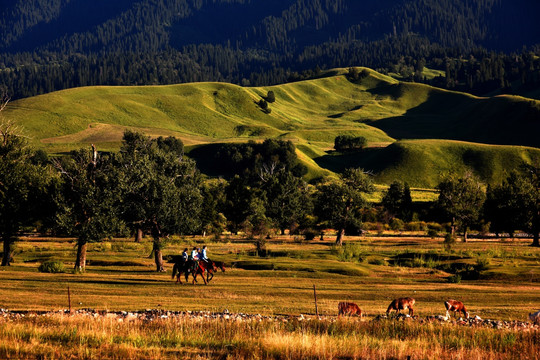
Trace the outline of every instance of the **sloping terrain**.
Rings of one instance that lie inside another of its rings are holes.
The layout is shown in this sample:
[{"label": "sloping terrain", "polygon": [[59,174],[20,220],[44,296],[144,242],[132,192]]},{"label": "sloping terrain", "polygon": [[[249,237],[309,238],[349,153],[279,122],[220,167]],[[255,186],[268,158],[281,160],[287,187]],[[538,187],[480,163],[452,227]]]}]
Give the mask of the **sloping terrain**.
[{"label": "sloping terrain", "polygon": [[[540,101],[514,96],[480,98],[468,94],[443,90],[426,85],[401,82],[368,69],[363,69],[361,79],[351,83],[343,69],[333,69],[321,78],[269,87],[244,87],[223,83],[195,83],[165,86],[125,87],[92,87],[71,89],[11,102],[4,115],[20,124],[36,145],[55,154],[94,142],[103,150],[117,150],[125,129],[137,129],[153,136],[177,136],[188,146],[262,139],[272,137],[291,140],[297,146],[300,157],[310,167],[310,178],[327,173],[324,169],[337,172],[348,166],[361,166],[374,172],[380,182],[388,183],[397,178],[409,181],[416,186],[432,187],[444,173],[472,170],[488,183],[500,181],[503,172],[540,159]],[[332,152],[334,137],[344,134],[367,137],[370,148],[360,153],[341,155]],[[269,104],[270,113],[265,112],[258,103],[272,90],[277,101]],[[499,145],[489,146],[472,143]]]}]

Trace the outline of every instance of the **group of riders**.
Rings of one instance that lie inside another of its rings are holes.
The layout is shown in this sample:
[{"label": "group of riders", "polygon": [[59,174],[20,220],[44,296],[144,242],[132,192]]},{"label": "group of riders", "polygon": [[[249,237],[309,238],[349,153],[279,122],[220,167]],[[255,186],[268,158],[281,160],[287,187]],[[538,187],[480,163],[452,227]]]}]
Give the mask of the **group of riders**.
[{"label": "group of riders", "polygon": [[[191,253],[188,253],[188,248],[185,248],[181,256],[175,258],[175,264],[173,268],[173,273],[172,277],[177,277],[177,282],[181,282],[180,277],[183,272],[187,282],[188,274],[192,274],[195,283],[197,275],[202,275],[205,284],[213,278],[213,274],[218,268],[225,272],[224,266],[222,262],[215,262],[209,259],[207,255],[207,247],[206,245],[201,248],[193,247]],[[206,280],[204,275],[206,272]]]},{"label": "group of riders", "polygon": [[188,254],[188,248],[185,248],[181,256],[181,259],[185,264],[190,263],[192,264],[192,268],[190,269],[193,273],[196,269],[199,261],[203,261],[209,264],[210,260],[207,256],[207,247],[205,244],[201,249],[197,247],[193,247],[191,254]]}]

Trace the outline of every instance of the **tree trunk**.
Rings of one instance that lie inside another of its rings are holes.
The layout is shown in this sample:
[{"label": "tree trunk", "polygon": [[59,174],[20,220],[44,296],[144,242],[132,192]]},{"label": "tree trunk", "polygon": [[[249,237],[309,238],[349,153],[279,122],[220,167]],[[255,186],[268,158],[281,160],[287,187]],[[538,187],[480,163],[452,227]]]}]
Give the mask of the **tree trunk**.
[{"label": "tree trunk", "polygon": [[452,218],[451,225],[451,234],[453,238],[455,235],[455,218]]},{"label": "tree trunk", "polygon": [[337,235],[335,245],[340,246],[344,245],[343,244],[343,237],[345,232],[345,228],[344,230],[343,228],[339,230]]},{"label": "tree trunk", "polygon": [[140,242],[142,241],[143,236],[143,232],[141,228],[137,228],[135,232],[135,242],[139,243]]},{"label": "tree trunk", "polygon": [[463,238],[463,242],[467,242],[468,238],[468,232],[466,228],[464,231]]},{"label": "tree trunk", "polygon": [[533,244],[532,242],[531,246],[536,247],[540,247],[540,235],[538,231],[535,231],[533,235]]},{"label": "tree trunk", "polygon": [[14,240],[12,236],[7,235],[3,237],[3,256],[1,266],[10,266],[10,265],[12,258],[12,248],[13,240]]},{"label": "tree trunk", "polygon": [[86,271],[85,270],[86,261],[87,249],[87,242],[78,242],[77,251],[77,256],[75,264],[75,271],[82,272]]},{"label": "tree trunk", "polygon": [[155,238],[154,237],[153,248],[154,256],[156,267],[156,271],[159,272],[163,272],[165,271],[163,261],[161,246],[161,242],[159,237]]}]

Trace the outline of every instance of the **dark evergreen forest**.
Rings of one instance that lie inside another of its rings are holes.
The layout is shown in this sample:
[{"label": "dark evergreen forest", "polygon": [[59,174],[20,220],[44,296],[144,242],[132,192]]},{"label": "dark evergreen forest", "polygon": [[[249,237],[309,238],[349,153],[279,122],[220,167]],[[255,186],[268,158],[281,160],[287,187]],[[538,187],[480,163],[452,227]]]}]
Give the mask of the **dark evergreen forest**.
[{"label": "dark evergreen forest", "polygon": [[[0,5],[0,82],[15,99],[72,87],[95,85],[126,85],[165,84],[196,81],[224,81],[245,85],[265,85],[298,80],[316,75],[320,69],[336,67],[367,66],[383,72],[398,72],[405,80],[427,82],[438,86],[483,94],[495,91],[521,93],[540,87],[540,28],[535,19],[540,12],[540,3],[528,0],[270,0],[93,0],[1,0]],[[425,67],[444,71],[445,76],[425,79],[421,71]]]}]

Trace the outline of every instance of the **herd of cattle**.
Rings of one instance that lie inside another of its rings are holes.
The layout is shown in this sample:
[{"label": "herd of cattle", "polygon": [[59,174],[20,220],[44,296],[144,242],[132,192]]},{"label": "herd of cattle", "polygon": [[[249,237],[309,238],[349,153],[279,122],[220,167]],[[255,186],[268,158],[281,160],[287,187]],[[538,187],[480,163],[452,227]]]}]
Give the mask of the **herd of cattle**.
[{"label": "herd of cattle", "polygon": [[[414,317],[414,309],[415,299],[410,297],[398,298],[392,301],[388,307],[386,312],[387,316],[394,309],[398,314],[403,310],[409,310],[409,315]],[[460,312],[465,318],[469,319],[469,313],[463,303],[460,301],[449,299],[444,304],[446,311],[446,318],[450,319],[450,312],[454,312],[457,316]],[[362,311],[357,304],[350,302],[340,302],[338,305],[338,316],[357,316],[362,317]],[[534,323],[540,325],[540,310],[529,314],[529,319]]]}]

